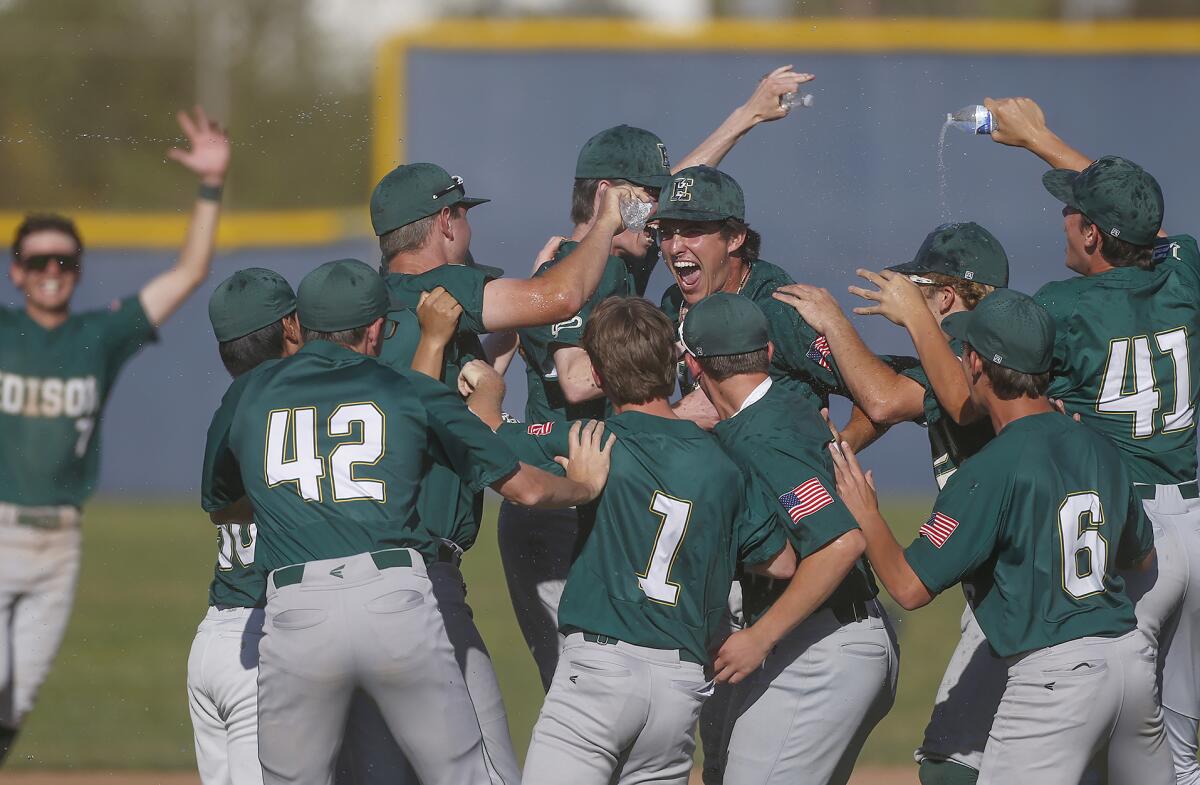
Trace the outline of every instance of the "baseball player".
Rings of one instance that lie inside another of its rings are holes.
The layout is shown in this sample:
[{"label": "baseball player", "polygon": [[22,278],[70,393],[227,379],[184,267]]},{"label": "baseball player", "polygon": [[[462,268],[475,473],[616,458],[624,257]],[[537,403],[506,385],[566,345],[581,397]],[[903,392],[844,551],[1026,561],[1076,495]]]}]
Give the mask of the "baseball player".
[{"label": "baseball player", "polygon": [[779,520],[800,560],[795,576],[787,584],[743,578],[743,603],[749,627],[733,633],[721,647],[714,664],[717,680],[735,683],[723,780],[733,783],[846,783],[865,739],[894,702],[898,664],[896,643],[867,564],[860,559],[866,546],[856,522],[833,492],[833,472],[827,451],[830,431],[793,391],[773,382],[769,374],[771,348],[766,317],[749,298],[719,291],[693,306],[680,331],[690,375],[697,380],[722,419],[712,432],[735,463],[779,500]]},{"label": "baseball player", "polygon": [[98,424],[108,395],[122,367],[142,346],[156,339],[157,330],[208,275],[220,210],[220,193],[229,161],[230,145],[225,133],[197,107],[194,117],[182,112],[177,116],[190,148],[170,150],[168,156],[199,177],[200,185],[183,248],[174,267],[150,280],[137,294],[114,302],[108,309],[72,314],[69,304],[80,280],[83,244],[73,221],[56,215],[30,215],[19,225],[13,243],[9,276],[24,298],[20,309],[0,308],[0,477],[0,558],[5,564],[0,570],[0,763],[5,758],[59,647],[70,612],[80,557],[80,508],[94,488],[99,460]]},{"label": "baseball player", "polygon": [[[602,391],[594,384],[589,360],[580,345],[582,331],[593,307],[609,296],[643,296],[659,254],[650,232],[626,230],[613,237],[610,256],[597,290],[578,313],[562,322],[519,330],[520,350],[526,366],[528,396],[525,417],[530,423],[561,422],[603,417],[612,411]],[[498,523],[499,546],[516,618],[540,672],[544,689],[549,689],[562,639],[557,632],[557,608],[570,563],[590,525],[590,511],[535,511],[502,503]],[[671,167],[665,144],[655,133],[623,124],[600,131],[585,142],[577,157],[570,212],[573,228],[570,239],[560,245],[551,260],[534,271],[539,276],[565,258],[579,239],[584,238],[597,217],[601,185],[634,184],[656,199],[670,179]],[[795,71],[788,65],[775,69],[760,80],[753,94],[675,168],[704,163],[714,166],[756,125],[788,116],[779,99],[815,77]]]},{"label": "baseball player", "polygon": [[[798,284],[781,288],[774,297],[795,307],[805,320],[824,335],[854,398],[871,419],[886,425],[909,420],[921,421],[927,426],[933,460],[933,472],[939,488],[943,488],[958,467],[995,436],[990,421],[983,419],[959,425],[955,416],[970,404],[969,388],[960,366],[949,367],[938,397],[923,366],[911,358],[879,359],[867,348],[834,299],[823,289]],[[946,346],[946,337],[939,325],[950,314],[971,310],[987,294],[1008,284],[1008,259],[998,240],[975,222],[940,226],[927,236],[912,261],[891,267],[877,274],[861,269],[858,274],[879,287],[879,291],[851,288],[876,302],[855,311],[865,314],[880,313],[907,329],[924,357],[930,345]],[[915,753],[923,785],[953,785],[976,780],[996,707],[1003,692],[1007,672],[1004,661],[993,653],[967,604],[960,621],[961,634],[936,695],[934,709],[921,746]],[[843,436],[858,451],[863,445],[848,430]],[[962,355],[962,342],[949,341],[955,357]]]},{"label": "baseball player", "polygon": [[943,319],[943,330],[965,344],[963,359],[973,403],[986,413],[998,435],[959,468],[939,494],[930,517],[908,549],[902,549],[880,515],[871,478],[863,474],[848,443],[833,453],[839,493],[862,527],[872,568],[894,599],[907,610],[923,606],[948,587],[962,581],[976,617],[992,648],[1008,662],[1008,679],[983,756],[979,783],[1077,783],[1094,755],[1107,759],[1111,783],[1174,783],[1155,678],[1154,642],[1140,629],[1117,567],[1151,568],[1154,557],[1153,535],[1116,446],[1098,433],[1058,413],[1045,395],[1055,351],[1055,324],[1050,314],[1026,295],[1002,288],[983,299],[975,309]]},{"label": "baseball player", "polygon": [[[187,689],[199,772],[203,785],[261,785],[263,778],[258,756],[257,682],[259,651],[263,628],[266,575],[255,559],[256,525],[249,519],[217,526],[217,558],[209,593],[209,608],[195,635],[188,659]],[[277,273],[259,267],[237,271],[216,287],[209,301],[209,316],[224,367],[235,380],[264,362],[294,354],[300,346],[300,329],[296,314],[296,297],[290,285]],[[204,487],[203,496],[213,492]]]},{"label": "baseball player", "polygon": [[[1042,177],[1047,190],[1063,203],[1063,227],[1067,242],[1066,265],[1081,276],[1042,287],[1036,298],[1053,315],[1058,329],[1049,393],[1070,412],[1112,440],[1125,459],[1153,526],[1159,559],[1153,572],[1127,578],[1141,628],[1159,642],[1163,700],[1173,761],[1181,782],[1200,782],[1196,758],[1196,740],[1200,703],[1199,666],[1200,630],[1196,623],[1200,596],[1192,577],[1200,572],[1200,493],[1195,490],[1196,461],[1195,406],[1200,390],[1199,348],[1193,335],[1200,278],[1200,256],[1190,235],[1161,237],[1163,198],[1156,180],[1126,158],[1108,157],[1092,162],[1048,129],[1041,108],[1027,98],[987,102],[1005,128],[996,141],[1028,149],[1057,169]],[[949,358],[934,351],[924,366],[950,366]]]},{"label": "baseball player", "polygon": [[[416,496],[426,470],[428,441],[436,437],[474,488],[489,486],[524,503],[568,506],[593,499],[603,486],[608,456],[599,443],[603,428],[585,428],[581,438],[573,438],[566,479],[521,464],[450,390],[418,374],[397,372],[373,360],[387,331],[388,292],[381,278],[360,261],[341,260],[324,264],[301,281],[297,308],[305,346],[290,358],[268,362],[235,381],[214,418],[205,459],[204,506],[217,524],[253,516],[261,532],[254,557],[269,574],[259,677],[259,752],[266,783],[326,783],[332,771],[351,694],[359,687],[374,698],[394,736],[424,784],[490,782],[477,719],[443,623],[425,566],[438,557],[439,540],[422,526]],[[412,712],[413,705],[438,706],[435,712]]]},{"label": "baseball player", "polygon": [[[597,510],[595,526],[569,574],[559,610],[559,622],[565,641],[554,678],[534,731],[524,770],[524,783],[687,782],[695,745],[693,730],[703,701],[711,688],[704,671],[709,644],[721,619],[736,561],[757,566],[773,577],[791,577],[795,557],[765,500],[748,493],[736,466],[714,440],[691,422],[677,418],[667,401],[674,388],[675,338],[668,319],[647,301],[634,298],[610,298],[594,309],[582,339],[600,383],[617,412],[606,423],[617,438],[609,480]],[[528,449],[561,455],[563,431],[552,422],[517,428]]]}]

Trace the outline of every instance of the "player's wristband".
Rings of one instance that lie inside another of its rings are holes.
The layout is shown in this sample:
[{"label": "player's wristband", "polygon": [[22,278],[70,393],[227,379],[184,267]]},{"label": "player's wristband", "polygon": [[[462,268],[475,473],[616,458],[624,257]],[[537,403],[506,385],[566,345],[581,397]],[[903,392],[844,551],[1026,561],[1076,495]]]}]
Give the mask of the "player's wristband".
[{"label": "player's wristband", "polygon": [[206,200],[219,202],[222,198],[223,186],[218,185],[216,186],[201,183],[197,192],[197,199]]}]

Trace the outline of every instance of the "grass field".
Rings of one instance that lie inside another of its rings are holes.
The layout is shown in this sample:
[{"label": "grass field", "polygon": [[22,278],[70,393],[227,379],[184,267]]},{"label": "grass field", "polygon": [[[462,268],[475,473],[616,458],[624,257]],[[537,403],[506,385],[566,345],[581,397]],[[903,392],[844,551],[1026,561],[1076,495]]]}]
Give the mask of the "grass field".
[{"label": "grass field", "polygon": [[[193,503],[108,501],[89,505],[85,515],[85,549],[80,588],[64,646],[8,764],[15,769],[189,769],[195,762],[185,694],[186,658],[195,628],[205,611],[207,585],[213,565],[215,538],[206,518]],[[893,613],[902,640],[901,674],[897,705],[869,740],[863,762],[906,765],[920,738],[943,667],[957,639],[957,622],[962,605],[961,594],[953,590],[923,610],[908,614]],[[464,565],[476,619],[491,651],[505,695],[515,744],[523,752],[543,697],[532,660],[518,632],[499,567],[492,504],[485,529]],[[923,503],[889,504],[884,513],[908,537],[922,521]]]}]

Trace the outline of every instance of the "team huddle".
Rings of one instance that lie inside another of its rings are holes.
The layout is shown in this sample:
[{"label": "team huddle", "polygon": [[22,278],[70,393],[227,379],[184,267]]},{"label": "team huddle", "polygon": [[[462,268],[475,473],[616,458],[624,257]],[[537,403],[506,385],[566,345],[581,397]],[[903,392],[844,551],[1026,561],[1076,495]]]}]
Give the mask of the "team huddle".
[{"label": "team huddle", "polygon": [[[570,233],[544,245],[528,278],[508,278],[472,258],[467,184],[432,162],[400,165],[377,183],[369,206],[383,267],[343,258],[313,269],[295,289],[270,269],[240,269],[217,286],[207,306],[220,357],[233,380],[212,419],[205,447],[200,501],[217,529],[218,550],[207,611],[189,653],[187,688],[200,776],[205,785],[376,783],[527,785],[688,782],[699,732],[706,784],[847,783],[866,739],[894,704],[900,652],[879,588],[908,611],[961,583],[966,600],[960,634],[915,755],[922,784],[1200,783],[1200,521],[1195,418],[1200,389],[1200,252],[1193,237],[1162,232],[1163,195],[1155,178],[1125,157],[1088,158],[1056,137],[1031,99],[989,100],[996,142],[1026,148],[1051,165],[1042,185],[1062,206],[1067,268],[1077,274],[1028,296],[1009,288],[1009,260],[997,236],[976,222],[936,226],[908,262],[861,275],[859,315],[880,314],[909,332],[915,357],[876,355],[832,296],[763,259],[741,185],[717,165],[754,126],[787,115],[785,96],[813,77],[783,66],[764,77],[751,97],[675,167],[656,134],[621,124],[584,143],[575,170]],[[108,311],[68,314],[81,266],[82,242],[69,220],[32,215],[16,234],[11,271],[26,308],[0,311],[0,517],[2,622],[0,756],[8,752],[62,638],[78,568],[80,507],[93,486],[98,458],[96,423],[116,373],[207,275],[230,148],[224,132],[202,115],[179,117],[192,149],[171,155],[202,178],[188,239],[178,265]],[[460,566],[481,530],[485,487],[502,495],[498,534],[509,597],[547,693],[521,771],[492,661],[473,619]],[[915,540],[904,548],[880,513],[873,479],[856,457],[896,422],[927,426],[938,498]],[[523,422],[503,411],[504,375],[518,351],[527,367],[528,401]],[[658,306],[643,298],[659,256],[674,279]],[[851,401],[851,418],[839,429],[826,414],[830,395]]]}]

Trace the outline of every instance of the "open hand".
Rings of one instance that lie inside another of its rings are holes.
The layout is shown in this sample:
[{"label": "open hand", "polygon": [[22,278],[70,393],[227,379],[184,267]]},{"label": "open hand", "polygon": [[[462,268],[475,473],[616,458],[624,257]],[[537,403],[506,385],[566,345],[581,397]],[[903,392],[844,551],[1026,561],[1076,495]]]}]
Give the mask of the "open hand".
[{"label": "open hand", "polygon": [[756,122],[767,122],[779,119],[788,115],[790,110],[780,105],[780,98],[785,94],[797,92],[800,85],[813,80],[815,76],[808,73],[799,73],[792,70],[793,66],[789,64],[777,68],[763,76],[752,95],[744,106],[752,115]]},{"label": "open hand", "polygon": [[860,315],[880,314],[899,326],[907,326],[910,320],[928,310],[924,295],[919,287],[903,274],[888,270],[877,273],[859,268],[855,273],[878,288],[873,290],[855,286],[848,287],[849,292],[867,300],[874,301],[876,305],[855,307],[853,312]]},{"label": "open hand", "polygon": [[550,237],[548,241],[538,253],[535,258],[533,266],[532,273],[536,273],[543,265],[554,259],[561,244],[567,241],[567,237],[555,235]]},{"label": "open hand", "polygon": [[225,130],[208,118],[202,107],[196,105],[193,118],[184,109],[176,113],[177,120],[189,144],[189,150],[174,148],[167,152],[167,157],[178,162],[192,172],[198,175],[204,185],[219,186],[223,184],[231,156],[231,145]]},{"label": "open hand", "polygon": [[610,434],[607,441],[603,441],[604,429],[604,422],[589,420],[586,425],[577,420],[572,426],[569,435],[569,449],[567,458],[555,457],[556,462],[565,468],[567,478],[583,485],[590,490],[590,500],[599,496],[606,483],[609,470],[611,449],[616,439],[615,435]]},{"label": "open hand", "polygon": [[996,99],[984,98],[984,106],[992,113],[993,119],[992,139],[1002,144],[1032,149],[1048,131],[1044,114],[1039,105],[1030,98],[1022,97]]},{"label": "open hand", "polygon": [[753,625],[751,627],[732,633],[721,646],[714,660],[714,677],[717,682],[737,684],[760,668],[772,649],[772,644],[762,638]]},{"label": "open hand", "polygon": [[443,345],[447,344],[454,335],[463,309],[456,299],[443,287],[439,286],[428,292],[421,292],[416,311],[418,320],[423,334]]},{"label": "open hand", "polygon": [[855,518],[878,513],[878,501],[873,479],[873,473],[869,471],[864,473],[850,444],[844,441],[839,444],[831,444],[829,448],[834,464],[837,491],[840,498]]},{"label": "open hand", "polygon": [[848,321],[836,299],[824,288],[798,283],[779,287],[773,294],[774,299],[789,305],[819,334],[825,335],[838,326]]}]

